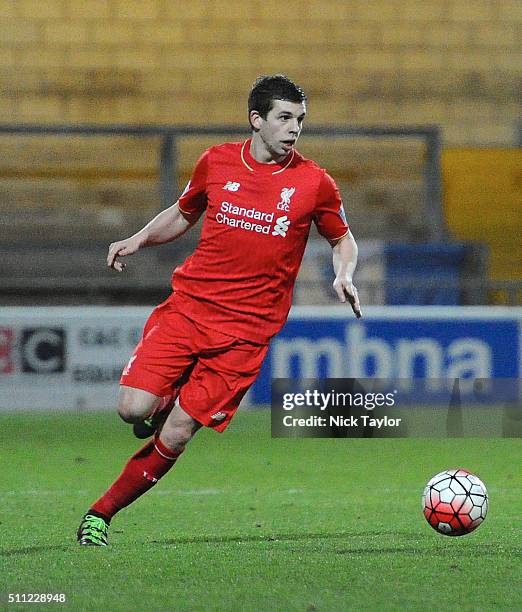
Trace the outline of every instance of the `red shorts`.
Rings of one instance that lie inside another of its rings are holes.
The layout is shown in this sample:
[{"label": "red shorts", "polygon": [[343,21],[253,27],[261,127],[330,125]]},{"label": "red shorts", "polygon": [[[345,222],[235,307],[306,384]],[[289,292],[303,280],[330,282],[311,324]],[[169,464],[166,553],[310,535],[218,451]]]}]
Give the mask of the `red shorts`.
[{"label": "red shorts", "polygon": [[196,323],[182,314],[175,305],[174,294],[153,311],[145,326],[143,336],[121,377],[120,384],[147,391],[159,397],[170,394],[179,386],[179,400],[181,408],[200,423],[221,432],[226,428],[245,394],[256,379],[269,346],[258,345],[220,333]]}]

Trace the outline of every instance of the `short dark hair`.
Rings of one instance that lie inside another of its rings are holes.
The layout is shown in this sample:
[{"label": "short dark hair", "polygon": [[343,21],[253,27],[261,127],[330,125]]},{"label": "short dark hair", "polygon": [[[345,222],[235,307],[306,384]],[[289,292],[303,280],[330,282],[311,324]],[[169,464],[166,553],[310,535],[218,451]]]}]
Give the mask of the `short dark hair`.
[{"label": "short dark hair", "polygon": [[307,98],[304,92],[299,86],[286,76],[282,74],[278,74],[270,76],[264,75],[257,78],[253,85],[248,98],[248,108],[249,118],[251,110],[256,110],[264,120],[273,106],[273,100],[282,100],[297,103],[305,103]]}]

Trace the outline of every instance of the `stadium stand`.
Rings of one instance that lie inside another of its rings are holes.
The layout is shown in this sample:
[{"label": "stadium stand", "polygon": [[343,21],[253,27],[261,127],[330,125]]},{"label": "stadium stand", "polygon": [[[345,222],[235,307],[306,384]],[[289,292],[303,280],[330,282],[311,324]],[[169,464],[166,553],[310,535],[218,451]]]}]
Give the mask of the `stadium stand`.
[{"label": "stadium stand", "polygon": [[[450,161],[451,151],[444,152],[445,200],[448,237],[488,244],[491,281],[521,282],[516,207],[508,214],[503,198],[482,198],[480,205],[490,218],[497,205],[494,228],[480,226],[482,216],[464,213],[465,190],[455,191],[448,181],[459,172],[471,179],[474,173],[461,147],[512,147],[519,109],[522,59],[519,33],[522,17],[519,1],[454,0],[433,4],[404,0],[399,3],[332,0],[326,3],[267,0],[249,3],[196,0],[182,4],[157,0],[95,0],[36,3],[32,0],[3,0],[0,55],[0,109],[4,123],[170,125],[246,125],[245,94],[257,74],[284,71],[301,83],[310,96],[309,125],[440,125],[445,147],[456,147],[456,164]],[[6,252],[1,278],[44,279],[33,261],[46,259],[46,276],[57,279],[69,274],[62,261],[78,261],[77,275],[93,279],[105,244],[138,227],[159,208],[157,154],[157,140],[139,138],[76,138],[1,136],[0,141],[0,205],[4,221],[1,236]],[[334,142],[303,138],[301,149],[330,169],[340,185],[359,239],[422,243],[429,233],[423,204],[425,149],[420,141],[342,140]],[[187,138],[179,143],[178,186],[183,186],[199,153],[215,138]],[[174,250],[162,249],[159,256],[146,254],[143,265],[167,279],[167,255],[180,258],[191,246],[189,238]],[[317,258],[303,274],[311,285],[322,282],[323,261]],[[511,151],[515,186],[513,205],[520,207],[520,157]],[[496,302],[520,302],[520,294],[510,290],[486,297]],[[296,292],[304,300],[317,300],[305,289]],[[30,244],[25,256],[15,255]]]}]

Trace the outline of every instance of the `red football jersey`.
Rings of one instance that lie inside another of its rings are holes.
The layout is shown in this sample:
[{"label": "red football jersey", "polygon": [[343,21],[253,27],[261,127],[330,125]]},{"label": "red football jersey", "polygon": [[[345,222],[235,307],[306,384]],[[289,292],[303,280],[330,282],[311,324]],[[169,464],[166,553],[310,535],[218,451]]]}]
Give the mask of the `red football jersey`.
[{"label": "red football jersey", "polygon": [[188,217],[206,210],[199,244],[193,254],[173,273],[172,284],[175,294],[174,298],[188,316],[201,324],[232,336],[258,343],[265,343],[284,326],[291,305],[293,287],[303,255],[312,221],[324,237],[333,241],[347,234],[348,229],[339,192],[332,178],[314,162],[306,159],[294,150],[279,164],[258,163],[249,153],[250,139],[242,143],[229,143],[209,148],[198,161],[191,180],[179,200],[180,211]]}]

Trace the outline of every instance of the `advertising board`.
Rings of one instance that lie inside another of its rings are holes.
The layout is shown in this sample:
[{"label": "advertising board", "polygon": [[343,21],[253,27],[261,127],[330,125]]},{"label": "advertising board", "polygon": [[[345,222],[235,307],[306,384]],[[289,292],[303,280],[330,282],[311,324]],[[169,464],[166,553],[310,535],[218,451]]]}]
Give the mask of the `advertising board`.
[{"label": "advertising board", "polygon": [[[521,340],[522,308],[440,307],[368,307],[360,321],[354,320],[345,306],[327,308],[294,307],[285,328],[273,341],[260,375],[244,403],[256,405],[269,404],[272,378],[434,378],[518,378],[521,373]],[[39,308],[0,308],[0,409],[82,409],[113,408],[116,401],[120,374],[141,336],[143,325],[152,308],[146,307],[43,307]]]}]

